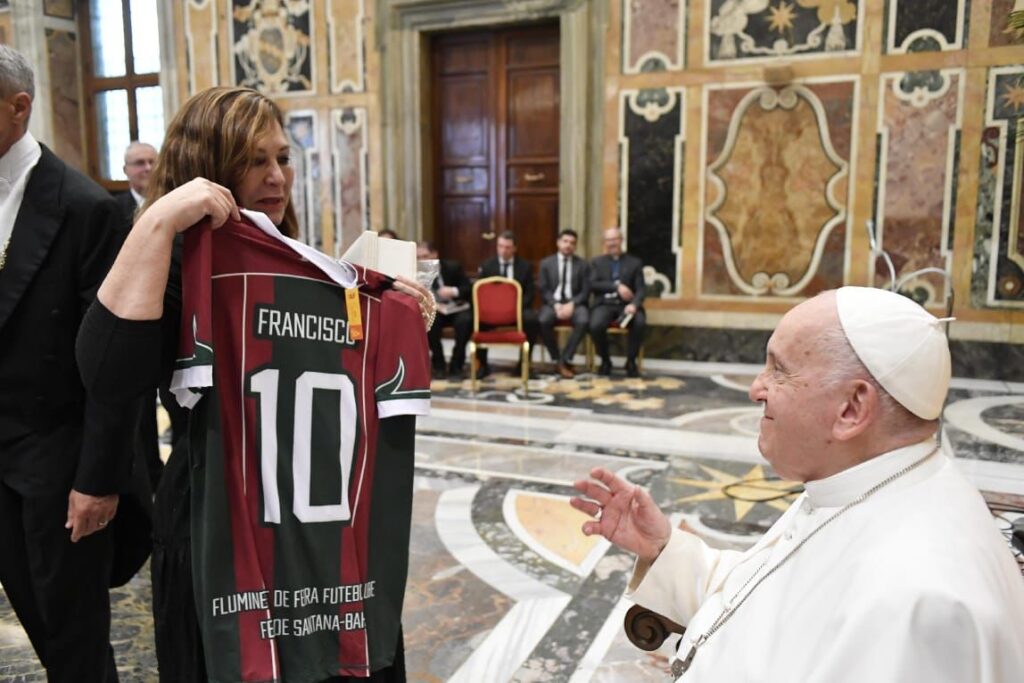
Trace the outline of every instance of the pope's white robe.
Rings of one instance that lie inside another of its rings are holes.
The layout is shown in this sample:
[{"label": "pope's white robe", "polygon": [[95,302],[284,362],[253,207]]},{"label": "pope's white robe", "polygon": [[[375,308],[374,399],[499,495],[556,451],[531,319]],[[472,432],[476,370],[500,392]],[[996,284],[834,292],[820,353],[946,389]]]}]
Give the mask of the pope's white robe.
[{"label": "pope's white robe", "polygon": [[[916,469],[889,484],[821,530],[756,590],[723,627],[700,648],[682,681],[835,683],[840,682],[906,682],[1019,683],[1024,680],[1024,579],[979,493],[944,455],[937,452]],[[675,529],[671,541],[652,566],[638,561],[627,596],[688,627],[677,654],[684,658],[694,640],[710,627],[726,603],[737,604],[737,592],[764,561],[765,572],[826,519],[875,485],[936,448],[929,440],[878,457],[826,479],[806,483],[806,490],[750,551],[715,551],[695,536]]]}]

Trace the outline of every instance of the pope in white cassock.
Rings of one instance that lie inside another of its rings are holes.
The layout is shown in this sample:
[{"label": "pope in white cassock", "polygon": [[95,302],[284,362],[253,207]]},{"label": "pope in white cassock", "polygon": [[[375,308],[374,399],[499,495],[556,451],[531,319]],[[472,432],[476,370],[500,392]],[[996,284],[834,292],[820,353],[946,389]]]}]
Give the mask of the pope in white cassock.
[{"label": "pope in white cassock", "polygon": [[824,293],[795,307],[783,318],[767,345],[767,364],[750,388],[750,397],[764,406],[757,446],[779,476],[805,482],[805,492],[749,551],[716,551],[694,535],[673,528],[646,491],[598,467],[575,486],[584,497],[572,499],[573,506],[594,518],[583,525],[584,534],[598,534],[638,556],[627,594],[635,601],[687,627],[671,670],[684,681],[853,682],[908,682],[1019,683],[1024,680],[1024,580],[978,491],[936,446],[935,435],[950,379],[950,351],[939,321],[911,300],[884,290],[849,287]]}]

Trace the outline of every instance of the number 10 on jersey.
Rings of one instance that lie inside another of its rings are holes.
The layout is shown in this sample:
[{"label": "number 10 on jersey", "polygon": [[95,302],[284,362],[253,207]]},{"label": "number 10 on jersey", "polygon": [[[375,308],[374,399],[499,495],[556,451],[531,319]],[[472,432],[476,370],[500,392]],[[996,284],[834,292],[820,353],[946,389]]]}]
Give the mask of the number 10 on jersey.
[{"label": "number 10 on jersey", "polygon": [[[333,522],[350,520],[351,514],[347,493],[354,456],[357,412],[354,385],[348,376],[341,374],[305,371],[295,379],[292,458],[293,490],[293,514],[302,522]],[[314,398],[317,390],[338,392],[340,396],[339,424],[340,440],[339,457],[341,477],[341,501],[335,504],[311,504],[310,495],[312,472],[312,423]],[[278,450],[277,425],[280,370],[267,368],[252,374],[249,383],[250,391],[259,396],[260,426],[260,470],[263,487],[264,522],[281,524],[280,500],[278,482]]]}]

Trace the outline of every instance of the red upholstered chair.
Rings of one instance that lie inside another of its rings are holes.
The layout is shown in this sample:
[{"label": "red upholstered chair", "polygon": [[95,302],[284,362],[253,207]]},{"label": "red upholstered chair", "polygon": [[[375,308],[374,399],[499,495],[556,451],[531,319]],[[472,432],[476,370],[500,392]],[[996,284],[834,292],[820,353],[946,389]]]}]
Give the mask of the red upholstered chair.
[{"label": "red upholstered chair", "polygon": [[468,346],[468,352],[471,364],[470,372],[473,394],[477,391],[477,375],[478,363],[475,349],[501,345],[513,345],[522,349],[522,365],[521,369],[524,396],[527,392],[529,372],[530,346],[522,327],[522,292],[520,284],[516,280],[500,277],[488,277],[476,281],[473,286],[472,295],[474,318],[473,331]]}]

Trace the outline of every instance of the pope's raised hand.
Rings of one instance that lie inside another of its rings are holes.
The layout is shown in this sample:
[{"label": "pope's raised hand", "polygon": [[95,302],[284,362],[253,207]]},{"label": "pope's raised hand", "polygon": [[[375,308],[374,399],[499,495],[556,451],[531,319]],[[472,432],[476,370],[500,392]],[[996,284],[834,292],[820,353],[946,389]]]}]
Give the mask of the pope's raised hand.
[{"label": "pope's raised hand", "polygon": [[572,506],[594,519],[583,524],[582,530],[585,535],[601,535],[614,544],[637,555],[648,562],[654,562],[671,537],[671,525],[667,517],[662,513],[648,493],[641,487],[627,482],[606,469],[598,467],[591,470],[589,479],[575,482],[573,487],[583,495],[569,500]]}]

